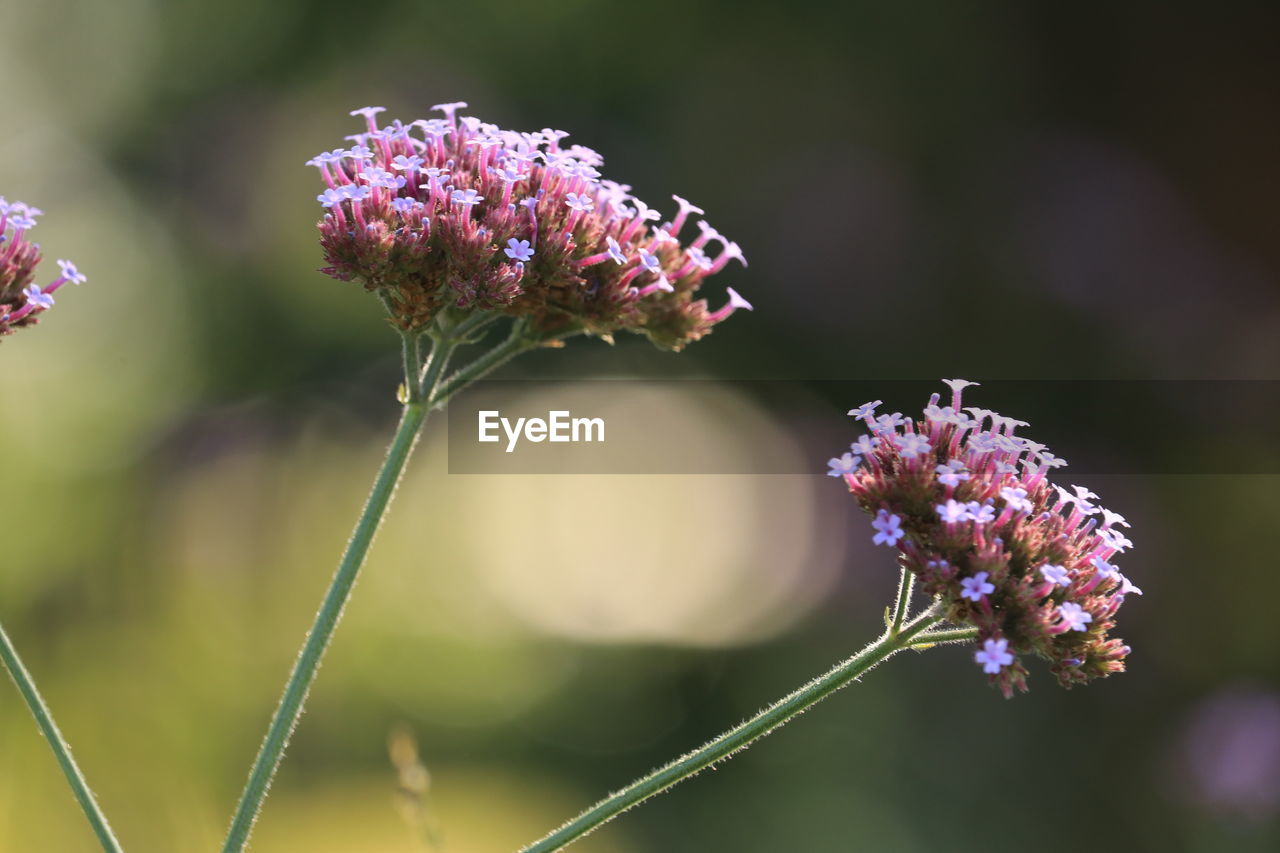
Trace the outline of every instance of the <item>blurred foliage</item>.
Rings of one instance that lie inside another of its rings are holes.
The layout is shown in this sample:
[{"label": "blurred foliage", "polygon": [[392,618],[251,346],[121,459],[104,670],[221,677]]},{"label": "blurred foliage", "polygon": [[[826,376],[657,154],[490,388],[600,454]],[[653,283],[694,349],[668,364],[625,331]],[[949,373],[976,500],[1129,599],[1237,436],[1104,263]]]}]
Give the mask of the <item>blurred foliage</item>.
[{"label": "blurred foliage", "polygon": [[[1277,378],[1280,350],[1274,199],[1280,190],[1276,10],[1260,4],[845,4],[828,8],[734,2],[382,4],[374,13],[330,2],[4,2],[0,41],[6,72],[0,191],[48,210],[37,233],[49,257],[72,257],[89,276],[38,328],[2,343],[0,518],[6,519],[0,609],[130,850],[213,850],[271,708],[394,422],[397,350],[374,301],[317,273],[315,176],[302,162],[353,130],[346,110],[373,102],[408,120],[449,99],[507,127],[564,127],[608,157],[607,172],[653,202],[679,191],[745,247],[753,265],[730,282],[757,305],[681,356],[584,341],[513,364],[507,376],[667,375],[793,378]],[[422,850],[421,835],[399,815],[387,734],[405,725],[432,779],[430,807],[448,853],[512,850],[656,763],[696,744],[851,652],[874,633],[894,575],[839,488],[820,477],[450,478],[439,431],[430,437],[388,520],[261,822],[254,850]],[[1003,703],[954,648],[896,661],[770,740],[581,843],[581,850],[1092,850],[1274,850],[1276,821],[1211,813],[1187,797],[1176,759],[1193,704],[1229,684],[1280,685],[1275,548],[1261,535],[1280,509],[1274,476],[1093,478],[1087,483],[1132,520],[1137,549],[1124,567],[1148,592],[1124,613],[1133,671],[1085,691],[1061,693],[1036,672],[1031,695]],[[16,695],[0,690],[0,850],[90,851],[94,843]],[[626,559],[636,517],[670,547],[669,559]],[[1213,417],[1214,400],[1179,400],[1177,418]],[[1116,411],[1115,430],[1165,431]]]}]

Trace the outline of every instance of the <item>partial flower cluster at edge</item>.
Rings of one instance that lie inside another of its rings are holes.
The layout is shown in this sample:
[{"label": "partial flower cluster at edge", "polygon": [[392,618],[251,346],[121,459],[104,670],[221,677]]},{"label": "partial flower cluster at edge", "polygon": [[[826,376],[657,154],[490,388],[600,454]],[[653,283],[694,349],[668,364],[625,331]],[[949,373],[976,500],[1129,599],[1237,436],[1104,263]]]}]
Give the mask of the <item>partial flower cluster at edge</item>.
[{"label": "partial flower cluster at edge", "polygon": [[1142,593],[1114,564],[1115,557],[1133,545],[1120,528],[1130,527],[1123,517],[1096,504],[1097,495],[1082,487],[1063,488],[1049,481],[1049,471],[1067,464],[1041,444],[1014,433],[1028,424],[982,408],[962,408],[962,390],[975,382],[943,380],[952,390],[950,405],[939,407],[940,395],[934,393],[919,422],[898,413],[877,415],[878,400],[849,411],[870,429],[843,455],[830,461],[830,475],[844,479],[862,509],[873,516],[873,543],[894,547],[925,593],[940,598],[949,622],[978,628],[977,662],[1006,697],[1026,688],[1027,671],[1018,656],[1030,654],[1046,659],[1061,685],[1067,687],[1123,670],[1130,647],[1109,635],[1125,597]]},{"label": "partial flower cluster at edge", "polygon": [[327,274],[342,280],[357,280],[384,299],[395,325],[406,331],[424,330],[444,308],[491,310],[526,319],[537,333],[548,338],[580,332],[606,337],[620,330],[642,333],[660,346],[674,350],[702,337],[737,309],[752,307],[730,288],[726,305],[712,311],[698,292],[704,280],[734,260],[746,264],[740,248],[702,220],[696,220],[696,235],[686,244],[679,237],[699,208],[676,196],[677,215],[660,225],[661,214],[630,193],[630,187],[602,178],[603,157],[583,145],[564,146],[564,131],[513,132],[459,113],[464,102],[434,106],[444,117],[378,126],[379,106],[352,111],[366,120],[366,131],[347,137],[352,146],[320,154],[308,163],[318,168],[326,189],[317,197],[326,212],[319,224]]},{"label": "partial flower cluster at edge", "polygon": [[66,260],[57,260],[61,274],[51,282],[42,286],[34,282],[36,269],[42,259],[39,244],[29,241],[29,235],[42,211],[22,202],[9,202],[0,196],[0,337],[13,333],[16,329],[34,325],[42,314],[53,307],[55,303],[53,294],[66,283],[82,284],[86,279],[73,263]]}]

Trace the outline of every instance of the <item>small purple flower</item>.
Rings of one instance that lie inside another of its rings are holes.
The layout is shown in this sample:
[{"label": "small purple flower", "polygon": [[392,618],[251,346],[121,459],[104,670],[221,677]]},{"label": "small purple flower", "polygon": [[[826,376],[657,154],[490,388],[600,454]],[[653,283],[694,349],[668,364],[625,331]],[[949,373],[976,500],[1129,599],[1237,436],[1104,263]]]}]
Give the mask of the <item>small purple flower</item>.
[{"label": "small purple flower", "polygon": [[618,242],[612,237],[607,237],[606,241],[608,248],[607,250],[608,256],[618,264],[624,264],[627,259]]},{"label": "small purple flower", "polygon": [[344,149],[336,149],[316,155],[305,164],[317,166],[330,165],[340,162],[344,158],[345,154]]},{"label": "small purple flower", "polygon": [[725,242],[723,253],[717,258],[716,265],[721,268],[731,260],[736,260],[746,269],[749,265],[739,244],[733,241]]},{"label": "small purple flower", "polygon": [[42,291],[39,285],[31,284],[23,290],[23,294],[26,296],[28,305],[47,310],[54,306],[54,300],[52,296]]},{"label": "small purple flower", "polygon": [[1030,512],[1033,507],[1031,503],[1027,498],[1028,491],[1024,488],[1018,487],[1003,487],[1000,492],[1001,496],[1009,508],[1016,512]]},{"label": "small purple flower", "polygon": [[851,450],[855,453],[866,455],[874,453],[877,447],[877,440],[867,435],[863,435],[850,445]]},{"label": "small purple flower", "polygon": [[465,102],[452,102],[448,103],[437,104],[431,107],[432,110],[443,112],[450,123],[456,122],[456,111],[469,105]]},{"label": "small purple flower", "polygon": [[409,156],[401,155],[396,155],[392,161],[392,167],[397,170],[404,171],[411,171],[419,169],[425,162],[421,157],[414,155]]},{"label": "small purple flower", "polygon": [[1090,502],[1095,499],[1099,496],[1081,486],[1072,486],[1073,494],[1060,486],[1054,486],[1063,504],[1074,504],[1077,511],[1084,515],[1091,515],[1100,512],[1100,508]]},{"label": "small purple flower", "polygon": [[516,168],[510,167],[494,168],[490,171],[494,176],[505,183],[512,184],[522,180],[527,177],[527,173],[523,172]]},{"label": "small purple flower", "polygon": [[529,241],[512,238],[507,241],[507,246],[503,251],[511,259],[522,262],[527,262],[532,258],[534,253]]},{"label": "small purple flower", "polygon": [[1126,527],[1131,527],[1130,523],[1120,514],[1104,508],[1102,512],[1104,520],[1103,528],[1109,528],[1118,525]]},{"label": "small purple flower", "polygon": [[1008,641],[1002,638],[998,639],[989,638],[984,641],[983,648],[975,652],[975,661],[983,665],[983,672],[989,674],[998,674],[1005,667],[1013,662],[1013,655],[1007,651]]},{"label": "small purple flower", "polygon": [[927,439],[919,434],[909,433],[904,435],[895,436],[894,441],[898,448],[900,455],[904,458],[911,459],[917,456],[929,453],[932,449]]},{"label": "small purple flower", "polygon": [[61,272],[63,278],[72,283],[78,285],[86,282],[87,278],[79,272],[75,264],[68,260],[60,259],[56,261],[60,268]]},{"label": "small purple flower", "polygon": [[953,393],[953,408],[959,408],[960,396],[964,388],[979,386],[981,383],[963,379],[942,379],[941,381],[950,388]]},{"label": "small purple flower", "polygon": [[877,417],[873,429],[877,432],[892,432],[899,426],[903,424],[904,420],[902,413],[895,412]]},{"label": "small purple flower", "polygon": [[724,239],[717,230],[704,220],[700,220],[696,223],[700,233],[699,242],[705,243],[714,240],[724,242]]},{"label": "small purple flower", "polygon": [[477,204],[485,198],[479,195],[476,190],[472,189],[466,190],[454,190],[451,195],[452,202],[468,206],[472,206]]},{"label": "small purple flower", "polygon": [[945,504],[940,504],[935,506],[936,512],[944,523],[951,524],[966,520],[970,517],[967,507],[963,504],[953,499],[948,499]]},{"label": "small purple flower", "polygon": [[1104,528],[1098,531],[1099,538],[1102,539],[1107,546],[1118,552],[1122,552],[1133,547],[1133,542],[1117,530],[1110,528]]},{"label": "small purple flower", "polygon": [[971,475],[964,467],[963,461],[955,460],[950,460],[945,464],[937,466],[936,471],[938,481],[944,485],[953,488],[957,487],[961,482],[969,480]]},{"label": "small purple flower", "polygon": [[404,197],[394,199],[391,203],[391,208],[403,216],[407,216],[417,211],[421,211],[425,206],[423,203],[415,199]]},{"label": "small purple flower", "polygon": [[709,271],[714,264],[701,249],[694,247],[689,247],[686,253],[695,266],[705,271]]},{"label": "small purple flower", "polygon": [[878,531],[873,537],[873,544],[893,546],[905,535],[905,531],[901,528],[901,519],[898,515],[888,513],[885,509],[880,509],[872,523],[873,528]]},{"label": "small purple flower", "polygon": [[978,603],[983,596],[992,593],[995,589],[994,585],[988,582],[989,572],[981,571],[970,578],[966,578],[961,581],[961,597]]},{"label": "small purple flower", "polygon": [[1065,587],[1070,585],[1070,578],[1068,570],[1061,565],[1047,564],[1040,568],[1041,574],[1045,581],[1055,585]]},{"label": "small purple flower", "polygon": [[370,186],[391,189],[397,189],[404,186],[406,182],[404,177],[394,175],[387,170],[376,167],[370,167],[365,169],[360,173]]},{"label": "small purple flower", "polygon": [[568,193],[565,197],[565,202],[568,207],[573,210],[585,213],[593,210],[595,205],[593,200],[589,195],[585,194]]},{"label": "small purple flower", "polygon": [[1099,557],[1094,557],[1091,562],[1095,569],[1098,577],[1105,581],[1119,581],[1122,575],[1116,566]]},{"label": "small purple flower", "polygon": [[884,403],[882,400],[876,400],[864,404],[854,409],[849,410],[848,414],[849,416],[864,420],[874,417],[876,408]]},{"label": "small purple flower", "polygon": [[829,467],[828,476],[835,477],[840,477],[855,472],[859,465],[860,459],[851,453],[845,453],[841,457],[829,459]]},{"label": "small purple flower", "polygon": [[995,518],[996,514],[993,506],[988,503],[981,503],[974,501],[966,503],[966,507],[969,518],[974,522],[984,524],[992,522]]},{"label": "small purple flower", "polygon": [[752,304],[731,287],[727,287],[726,290],[729,300],[727,307],[730,313],[735,309],[740,309],[750,311],[754,310]]},{"label": "small purple flower", "polygon": [[1086,631],[1088,623],[1093,622],[1093,616],[1080,605],[1069,601],[1061,604],[1059,610],[1063,622],[1069,630],[1078,631]]},{"label": "small purple flower", "polygon": [[660,261],[657,256],[641,249],[639,255],[642,267],[648,272],[658,275],[663,275]]},{"label": "small purple flower", "polygon": [[1037,456],[1039,463],[1048,468],[1054,468],[1063,467],[1068,464],[1066,460],[1056,456],[1047,451],[1041,451]]}]

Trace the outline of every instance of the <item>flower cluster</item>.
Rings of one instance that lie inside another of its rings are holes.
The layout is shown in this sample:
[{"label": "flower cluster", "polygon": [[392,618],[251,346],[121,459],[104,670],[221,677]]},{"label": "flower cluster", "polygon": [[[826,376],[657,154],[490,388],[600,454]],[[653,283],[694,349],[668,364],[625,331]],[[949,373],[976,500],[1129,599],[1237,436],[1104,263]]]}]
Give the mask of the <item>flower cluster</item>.
[{"label": "flower cluster", "polygon": [[630,187],[601,178],[602,156],[582,145],[563,146],[564,131],[512,132],[458,113],[465,103],[434,106],[444,117],[378,127],[379,106],[352,111],[366,120],[367,131],[347,137],[352,146],[322,153],[307,163],[318,168],[326,188],[317,198],[326,211],[319,224],[327,274],[341,280],[357,280],[384,299],[395,323],[404,330],[422,330],[446,306],[492,310],[527,319],[547,338],[579,332],[605,336],[620,330],[643,333],[660,346],[676,350],[704,335],[736,309],[752,307],[730,288],[728,304],[714,311],[696,295],[704,279],[735,260],[745,263],[741,250],[704,221],[696,221],[697,235],[685,245],[679,239],[691,215],[703,211],[677,196],[678,214],[658,227],[659,213],[629,193]]},{"label": "flower cluster", "polygon": [[1059,682],[1066,687],[1122,670],[1129,647],[1107,635],[1127,594],[1142,594],[1110,561],[1133,544],[1119,528],[1129,526],[1123,517],[1096,504],[1097,495],[1078,485],[1065,489],[1050,482],[1049,471],[1067,464],[1042,445],[1014,433],[1028,424],[981,408],[961,408],[962,390],[975,382],[944,380],[952,391],[950,405],[939,407],[940,395],[934,393],[919,422],[898,413],[876,415],[878,400],[848,412],[868,425],[871,434],[860,437],[843,456],[830,460],[830,475],[843,478],[862,508],[873,516],[874,542],[898,549],[901,561],[925,591],[940,600],[950,622],[977,627],[979,646],[974,659],[1008,697],[1015,688],[1025,691],[1027,672],[1016,655],[1034,654],[1048,660]]},{"label": "flower cluster", "polygon": [[15,329],[36,324],[38,316],[55,305],[53,293],[65,283],[82,284],[86,279],[69,260],[57,260],[62,274],[43,288],[33,281],[36,268],[41,260],[40,246],[26,238],[42,211],[21,202],[9,202],[0,196],[0,337],[11,334]]}]

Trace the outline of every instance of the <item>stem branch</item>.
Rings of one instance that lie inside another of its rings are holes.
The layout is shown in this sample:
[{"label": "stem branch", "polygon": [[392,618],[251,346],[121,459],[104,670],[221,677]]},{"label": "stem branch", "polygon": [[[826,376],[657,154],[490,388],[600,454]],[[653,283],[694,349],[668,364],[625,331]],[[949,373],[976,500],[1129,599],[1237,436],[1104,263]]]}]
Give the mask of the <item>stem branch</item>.
[{"label": "stem branch", "polygon": [[978,635],[978,630],[974,628],[959,628],[929,632],[917,635],[910,644],[910,648],[922,648],[947,643],[956,643],[975,639]]},{"label": "stem branch", "polygon": [[493,371],[514,357],[535,347],[537,343],[530,340],[524,335],[524,324],[520,321],[516,321],[507,339],[455,373],[437,386],[434,392],[426,395],[428,406],[433,409],[440,408],[447,404],[450,398],[463,388]]},{"label": "stem branch", "polygon": [[910,645],[912,638],[940,621],[942,617],[930,608],[904,625],[896,632],[888,631],[861,651],[734,728],[722,734],[701,747],[661,767],[601,801],[540,840],[523,848],[520,853],[548,853],[559,850],[589,833],[626,810],[713,765],[728,758],[752,742],[770,733],[813,705],[840,689],[895,653]]},{"label": "stem branch", "polygon": [[904,566],[900,570],[900,579],[896,597],[894,617],[889,629],[891,634],[895,634],[900,631],[908,613],[911,596],[914,584],[915,575]]}]

